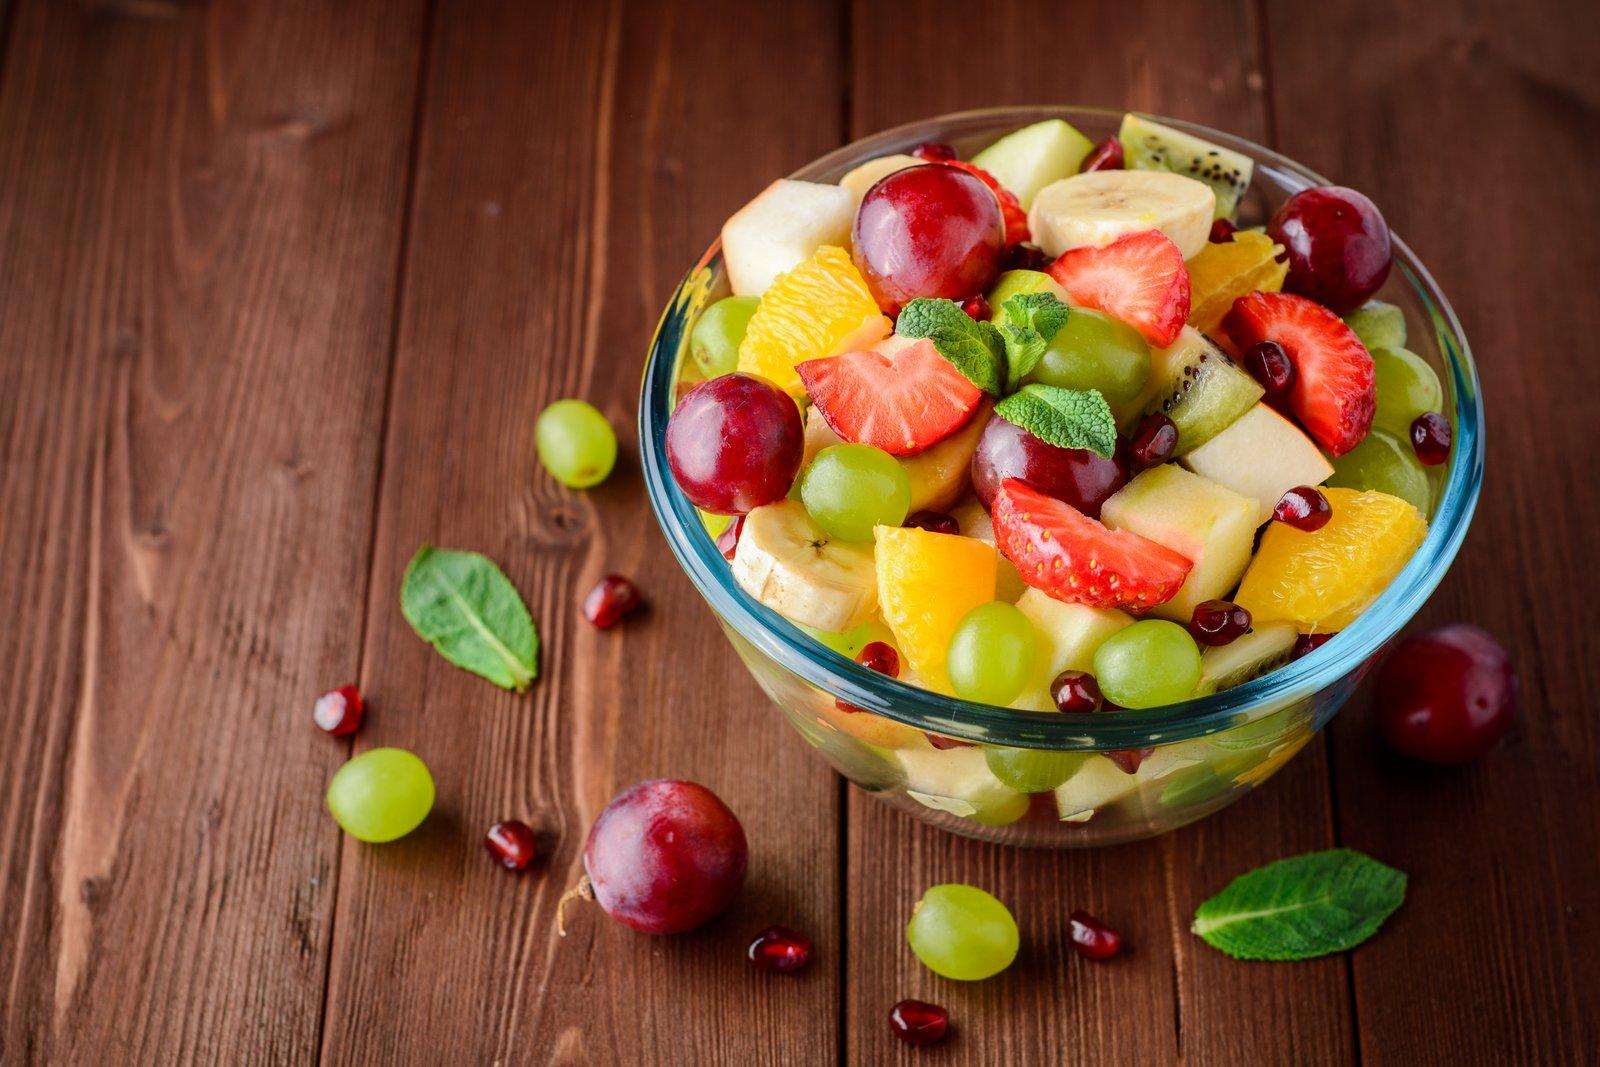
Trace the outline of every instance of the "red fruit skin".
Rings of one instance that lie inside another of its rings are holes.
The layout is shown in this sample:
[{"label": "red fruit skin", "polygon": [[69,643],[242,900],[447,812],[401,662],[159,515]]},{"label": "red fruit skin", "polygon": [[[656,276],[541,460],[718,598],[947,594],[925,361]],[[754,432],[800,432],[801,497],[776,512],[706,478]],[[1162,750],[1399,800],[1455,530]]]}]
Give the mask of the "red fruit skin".
[{"label": "red fruit skin", "polygon": [[538,856],[537,834],[526,824],[517,820],[507,820],[494,823],[486,833],[485,842],[486,849],[495,860],[509,871],[524,871]]},{"label": "red fruit skin", "polygon": [[698,384],[685,395],[669,417],[665,443],[670,468],[679,487],[695,506],[714,513],[740,515],[784,497],[792,485],[804,454],[804,431],[797,405],[783,391],[759,376],[731,373]]},{"label": "red fruit skin", "polygon": [[1103,170],[1124,169],[1125,161],[1124,151],[1119,138],[1114,135],[1105,138],[1096,145],[1080,165],[1080,174]]},{"label": "red fruit skin", "polygon": [[1517,674],[1506,651],[1488,632],[1469,624],[1452,624],[1415,635],[1400,643],[1378,671],[1375,690],[1376,723],[1383,738],[1395,750],[1419,761],[1447,765],[1469,762],[1485,755],[1503,737],[1517,711],[1519,685]]},{"label": "red fruit skin", "polygon": [[829,426],[844,440],[874,446],[892,455],[909,455],[925,450],[964,426],[982,402],[984,393],[939,353],[931,340],[923,339],[890,355],[873,348],[796,364],[796,371],[811,398]]},{"label": "red fruit skin", "polygon": [[812,950],[812,943],[806,935],[785,926],[774,925],[759,933],[747,948],[747,957],[753,965],[762,970],[775,973],[792,973],[807,967]]},{"label": "red fruit skin", "polygon": [[1132,325],[1151,344],[1162,348],[1172,343],[1181,331],[1191,309],[1191,282],[1180,251],[1173,242],[1157,230],[1127,234],[1102,247],[1069,249],[1046,270],[1070,295],[1072,302],[1104,313]]},{"label": "red fruit skin", "polygon": [[1087,958],[1095,960],[1104,960],[1116,955],[1120,949],[1122,939],[1119,933],[1085,911],[1076,910],[1069,914],[1069,934],[1074,949]]},{"label": "red fruit skin", "polygon": [[1290,268],[1285,284],[1287,291],[1302,294],[1342,315],[1353,311],[1379,290],[1387,277],[1392,263],[1392,243],[1389,229],[1375,204],[1362,194],[1346,187],[1330,186],[1307,189],[1294,195],[1279,208],[1267,225],[1267,234],[1286,249]]},{"label": "red fruit skin", "polygon": [[980,438],[970,467],[974,491],[986,507],[991,507],[1003,481],[1015,477],[1048,496],[1061,500],[1094,519],[1099,517],[1103,503],[1128,481],[1127,459],[1121,452],[1109,459],[1087,449],[1067,449],[1052,445],[999,416],[991,416]]},{"label": "red fruit skin", "polygon": [[643,605],[643,598],[636,585],[621,575],[611,574],[605,576],[591,590],[583,602],[582,613],[589,622],[599,629],[608,629]]},{"label": "red fruit skin", "polygon": [[949,1021],[948,1011],[940,1006],[912,999],[907,999],[897,1003],[891,1009],[889,1019],[891,1030],[901,1040],[914,1047],[926,1047],[939,1043],[947,1036]]},{"label": "red fruit skin", "polygon": [[715,543],[718,550],[726,560],[732,561],[736,555],[738,543],[746,517],[741,515],[736,517],[718,536]]},{"label": "red fruit skin", "polygon": [[736,816],[712,791],[694,782],[659,779],[640,783],[617,795],[600,814],[590,831],[584,849],[584,864],[591,892],[604,912],[625,925],[649,934],[679,933],[703,925],[726,909],[743,885],[748,855],[747,839]]},{"label": "red fruit skin", "polygon": [[980,179],[994,194],[999,204],[1004,225],[1005,245],[1009,247],[1030,240],[1031,234],[1027,220],[1027,214],[1021,207],[1017,198],[986,171],[970,163],[958,160],[946,160],[943,165],[956,167]]},{"label": "red fruit skin", "polygon": [[313,717],[317,726],[332,736],[345,736],[355,733],[361,726],[364,715],[364,701],[359,691],[355,685],[347,685],[322,695],[314,704]]},{"label": "red fruit skin", "polygon": [[1288,293],[1255,292],[1239,298],[1224,318],[1223,328],[1240,351],[1265,340],[1275,341],[1287,352],[1295,371],[1289,395],[1290,410],[1307,430],[1334,458],[1346,454],[1364,439],[1370,429],[1376,403],[1375,376],[1372,358],[1353,331],[1329,310],[1304,297]]},{"label": "red fruit skin", "polygon": [[948,165],[926,164],[891,173],[868,190],[856,215],[853,231],[853,258],[881,310],[894,317],[905,303],[920,297],[962,300],[975,293],[986,292],[996,275],[1005,242],[1004,223],[998,200],[980,179]]}]

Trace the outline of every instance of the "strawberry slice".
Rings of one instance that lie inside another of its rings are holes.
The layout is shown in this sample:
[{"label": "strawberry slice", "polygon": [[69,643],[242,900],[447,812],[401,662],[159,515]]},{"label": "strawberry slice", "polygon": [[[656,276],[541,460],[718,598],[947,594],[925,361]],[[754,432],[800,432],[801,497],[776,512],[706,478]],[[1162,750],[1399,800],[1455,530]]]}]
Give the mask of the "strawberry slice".
[{"label": "strawberry slice", "polygon": [[1223,327],[1241,352],[1259,341],[1273,340],[1284,348],[1295,368],[1295,379],[1289,394],[1289,408],[1311,435],[1335,458],[1348,452],[1367,436],[1374,413],[1376,397],[1373,359],[1356,335],[1337,315],[1308,298],[1283,292],[1253,292],[1238,299],[1224,318]]},{"label": "strawberry slice", "polygon": [[1135,613],[1148,610],[1174,597],[1193,567],[1190,559],[1128,530],[1112,530],[1064,502],[1040,493],[1018,479],[1007,479],[994,499],[992,512],[997,548],[1015,565],[1024,581],[1058,600],[1103,608],[1119,607]]},{"label": "strawberry slice", "polygon": [[795,368],[810,397],[830,427],[844,440],[874,446],[892,455],[908,455],[922,451],[953,433],[967,422],[980,403],[984,394],[949,361],[940,355],[931,340],[923,339],[890,353],[874,348],[798,363]]},{"label": "strawberry slice", "polygon": [[1173,242],[1157,230],[1127,234],[1103,247],[1068,249],[1046,270],[1064,287],[1074,303],[1097,310],[1133,325],[1150,344],[1163,348],[1175,340],[1191,312],[1191,283],[1180,251]]},{"label": "strawberry slice", "polygon": [[959,160],[944,160],[941,165],[951,166],[969,173],[983,181],[995,194],[999,203],[1004,223],[1004,241],[1007,247],[1030,240],[1030,235],[1026,214],[1017,198],[986,171],[970,163]]}]

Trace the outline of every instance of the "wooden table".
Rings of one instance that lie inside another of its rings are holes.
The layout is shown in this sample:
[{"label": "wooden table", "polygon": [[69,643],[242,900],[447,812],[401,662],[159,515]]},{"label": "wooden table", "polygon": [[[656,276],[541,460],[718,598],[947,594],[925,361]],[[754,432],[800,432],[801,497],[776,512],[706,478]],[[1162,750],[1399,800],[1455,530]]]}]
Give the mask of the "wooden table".
[{"label": "wooden table", "polygon": [[[0,604],[0,1062],[57,1063],[1035,1063],[1592,1062],[1600,1047],[1600,830],[1595,456],[1600,328],[1600,19],[1584,0],[1210,3],[515,3],[406,0],[0,0]],[[533,460],[533,418],[554,397],[587,396],[631,439],[640,359],[665,297],[725,217],[767,181],[852,138],[915,117],[976,106],[1045,101],[1127,106],[1190,118],[1252,136],[1371,194],[1452,295],[1477,353],[1489,406],[1489,476],[1474,533],[1424,619],[1472,619],[1502,636],[1522,667],[1524,713],[1498,752],[1463,770],[1422,770],[1377,750],[1363,695],[1283,774],[1218,817],[1140,846],[1056,855],[983,846],[934,831],[846,788],[784,728],[716,631],[650,518],[632,450],[602,489],[570,493]],[[753,847],[749,885],[730,915],[700,934],[647,940],[584,909],[558,938],[554,919],[591,818],[619,787],[662,774],[708,782],[741,814]],[[1341,842],[1408,871],[1410,899],[1378,937],[1351,955],[1292,965],[1228,961],[1186,932],[1193,905],[1254,864]],[[403,564],[423,541],[488,552],[524,591],[545,638],[544,674],[529,695],[508,695],[449,667],[413,636],[396,606]],[[900,933],[911,904],[931,882],[982,883],[1011,904],[1027,935],[1017,966],[971,987],[939,980],[915,963]],[[325,782],[351,752],[392,743],[422,753],[440,783],[436,813],[403,843],[373,848],[343,837],[321,806]],[[606,570],[636,575],[650,597],[649,615],[602,634],[577,616],[578,597]],[[778,920],[810,931],[817,960],[801,978],[753,974],[741,952],[752,931]],[[942,1050],[915,1054],[888,1036],[886,1009],[906,995],[947,1003],[959,1029]],[[539,872],[509,877],[483,855],[482,830],[503,816],[534,821],[554,850]],[[322,736],[308,717],[316,693],[356,679],[375,709],[353,745]],[[1132,951],[1098,966],[1067,949],[1065,913],[1089,908],[1126,932]]]}]

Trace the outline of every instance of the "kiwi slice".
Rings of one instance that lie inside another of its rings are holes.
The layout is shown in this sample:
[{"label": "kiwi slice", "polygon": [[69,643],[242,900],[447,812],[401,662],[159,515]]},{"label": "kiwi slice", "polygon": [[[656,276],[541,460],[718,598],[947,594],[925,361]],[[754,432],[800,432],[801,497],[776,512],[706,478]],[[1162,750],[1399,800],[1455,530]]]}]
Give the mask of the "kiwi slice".
[{"label": "kiwi slice", "polygon": [[1288,662],[1292,654],[1297,635],[1295,625],[1285,622],[1272,622],[1259,625],[1227,645],[1206,649],[1201,655],[1201,675],[1196,692],[1202,695],[1218,692],[1244,683],[1274,670]]},{"label": "kiwi slice", "polygon": [[1182,456],[1215,437],[1253,407],[1265,394],[1260,384],[1199,332],[1186,327],[1177,344],[1152,353],[1151,383],[1159,383],[1142,409],[1144,414],[1158,411],[1170,417],[1179,432],[1174,456]]},{"label": "kiwi slice", "polygon": [[1127,169],[1163,170],[1201,181],[1213,188],[1216,197],[1215,218],[1232,218],[1240,200],[1249,187],[1253,173],[1253,161],[1248,157],[1195,136],[1129,112],[1123,118],[1119,132]]}]

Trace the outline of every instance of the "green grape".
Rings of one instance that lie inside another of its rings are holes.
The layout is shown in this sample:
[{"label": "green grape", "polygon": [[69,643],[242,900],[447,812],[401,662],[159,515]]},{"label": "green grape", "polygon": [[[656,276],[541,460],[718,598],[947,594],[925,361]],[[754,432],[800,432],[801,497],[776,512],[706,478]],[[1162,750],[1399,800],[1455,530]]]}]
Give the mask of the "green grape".
[{"label": "green grape", "polygon": [[739,347],[744,337],[751,317],[759,304],[759,298],[752,296],[731,296],[718,301],[703,310],[691,332],[690,351],[695,364],[707,379],[733,372],[737,369]]},{"label": "green grape", "polygon": [[885,624],[877,620],[870,620],[846,632],[841,633],[822,630],[796,623],[800,629],[822,644],[848,659],[853,659],[869,643],[877,640],[893,645],[893,634]]},{"label": "green grape", "polygon": [[424,763],[414,753],[398,748],[378,748],[356,755],[338,769],[329,783],[326,795],[327,806],[342,829],[359,840],[375,843],[391,841],[408,834],[422,822],[433,806],[435,791],[433,779]]},{"label": "green grape", "polygon": [[947,669],[955,692],[964,699],[1001,706],[1009,704],[1019,696],[1031,676],[1036,649],[1036,638],[1032,622],[1016,606],[1000,601],[993,601],[974,608],[961,620],[952,637],[947,653]]},{"label": "green grape", "polygon": [[1372,350],[1375,377],[1376,405],[1372,425],[1403,439],[1408,439],[1412,422],[1424,412],[1441,410],[1443,396],[1439,379],[1433,368],[1419,356],[1405,349],[1380,347]]},{"label": "green grape", "polygon": [[1043,357],[1032,373],[1032,378],[1044,384],[1078,390],[1098,389],[1112,408],[1136,398],[1143,389],[1150,372],[1149,347],[1137,331],[1127,324],[1095,311],[1073,307],[1067,322],[1051,341]]},{"label": "green grape", "polygon": [[1003,826],[1015,822],[1024,816],[1029,808],[1029,799],[1027,795],[1007,788],[994,787],[976,792],[966,798],[976,809],[965,817],[981,824],[991,826]]},{"label": "green grape", "polygon": [[1385,431],[1373,428],[1364,440],[1348,453],[1333,460],[1334,473],[1326,483],[1331,486],[1383,492],[1409,501],[1425,516],[1430,512],[1431,489],[1426,472],[1408,442],[1403,442]]},{"label": "green grape", "polygon": [[1064,299],[1065,294],[1059,284],[1049,275],[1043,272],[1023,269],[1015,269],[1002,272],[986,296],[986,300],[991,310],[990,321],[998,325],[1010,320],[1003,307],[1006,300],[1014,296],[1049,291]]},{"label": "green grape", "polygon": [[1008,908],[992,895],[971,885],[943,884],[930,887],[915,907],[906,931],[909,945],[922,963],[935,973],[954,980],[973,981],[989,978],[1006,969],[1015,959],[1020,942],[1017,926]]},{"label": "green grape", "polygon": [[553,478],[570,488],[589,488],[602,482],[612,470],[617,454],[617,439],[609,423],[595,407],[578,399],[562,399],[550,404],[540,415],[536,425],[536,451],[541,462]]},{"label": "green grape", "polygon": [[1047,792],[1061,785],[1076,773],[1088,759],[1090,754],[1081,752],[1035,750],[1001,747],[985,748],[985,760],[991,772],[1004,784],[1023,793]]},{"label": "green grape", "polygon": [[1146,709],[1179,702],[1193,695],[1201,670],[1200,653],[1194,640],[1184,628],[1165,620],[1142,620],[1126,627],[1106,640],[1094,653],[1094,673],[1106,699],[1125,708]]},{"label": "green grape", "polygon": [[1369,300],[1366,304],[1347,315],[1344,320],[1365,347],[1370,350],[1381,347],[1401,348],[1406,343],[1407,333],[1404,312],[1397,306],[1378,300]]},{"label": "green grape", "polygon": [[908,515],[911,499],[910,481],[902,465],[883,450],[860,444],[842,444],[828,447],[819,452],[801,478],[801,500],[811,517],[831,536],[843,541],[868,542],[874,540],[874,526],[900,526]]}]

